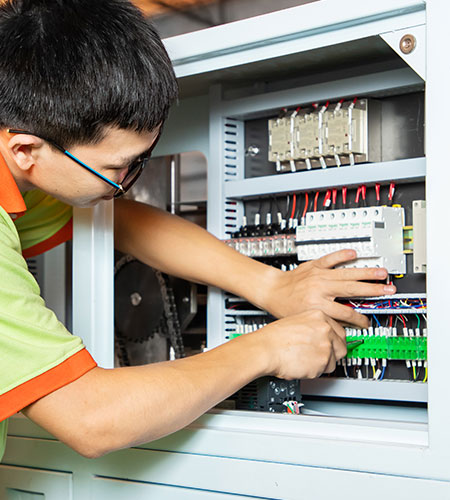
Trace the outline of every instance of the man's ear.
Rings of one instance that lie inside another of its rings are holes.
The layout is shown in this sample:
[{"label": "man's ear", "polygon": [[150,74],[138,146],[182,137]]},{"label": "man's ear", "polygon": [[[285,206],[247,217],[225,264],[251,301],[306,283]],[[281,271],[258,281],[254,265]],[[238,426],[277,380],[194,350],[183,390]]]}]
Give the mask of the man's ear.
[{"label": "man's ear", "polygon": [[21,170],[26,171],[33,167],[37,159],[38,159],[40,150],[44,144],[43,140],[35,136],[27,134],[14,134],[8,133],[9,139],[7,145],[10,156]]}]

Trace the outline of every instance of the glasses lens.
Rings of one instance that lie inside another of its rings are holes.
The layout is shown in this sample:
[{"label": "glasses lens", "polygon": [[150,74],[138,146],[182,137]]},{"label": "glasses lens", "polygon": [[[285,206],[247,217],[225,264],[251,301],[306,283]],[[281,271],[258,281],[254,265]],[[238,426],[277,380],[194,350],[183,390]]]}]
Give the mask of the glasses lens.
[{"label": "glasses lens", "polygon": [[135,162],[134,164],[130,166],[129,170],[125,177],[121,183],[122,189],[117,191],[114,196],[119,197],[127,192],[134,184],[137,180],[141,174],[147,162],[148,158],[145,158]]},{"label": "glasses lens", "polygon": [[144,157],[136,160],[129,166],[129,169],[121,185],[123,190],[118,190],[114,195],[116,198],[121,196],[127,192],[134,184],[138,179],[151,156],[152,152],[156,146],[158,142],[161,135],[161,129],[158,135],[152,145],[150,149],[145,153]]}]

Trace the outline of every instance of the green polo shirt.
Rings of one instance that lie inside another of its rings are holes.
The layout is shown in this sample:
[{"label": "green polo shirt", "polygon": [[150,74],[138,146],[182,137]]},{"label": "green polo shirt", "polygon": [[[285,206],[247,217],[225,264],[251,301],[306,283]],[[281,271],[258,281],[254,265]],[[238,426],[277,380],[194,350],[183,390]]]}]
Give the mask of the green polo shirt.
[{"label": "green polo shirt", "polygon": [[[11,184],[2,204],[3,183],[0,187],[0,461],[4,451],[6,436],[7,418],[46,395],[72,382],[97,365],[85,348],[80,338],[72,335],[45,304],[36,281],[28,269],[23,253],[34,254],[50,248],[68,238],[71,215],[70,207],[40,192],[30,192],[23,197],[27,210],[18,218],[11,207],[11,189],[17,188]],[[0,160],[0,181],[5,173]]]}]

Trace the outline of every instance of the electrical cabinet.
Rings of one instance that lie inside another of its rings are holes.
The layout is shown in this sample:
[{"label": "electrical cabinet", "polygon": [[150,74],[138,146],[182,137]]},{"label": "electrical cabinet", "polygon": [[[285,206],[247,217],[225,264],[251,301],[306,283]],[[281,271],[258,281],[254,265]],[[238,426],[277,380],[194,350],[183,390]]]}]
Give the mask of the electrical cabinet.
[{"label": "electrical cabinet", "polygon": [[[347,498],[349,488],[356,488],[367,498],[389,497],[442,499],[450,497],[448,402],[445,390],[450,339],[446,332],[450,275],[444,226],[449,178],[441,149],[446,140],[447,92],[450,70],[440,59],[450,6],[438,0],[382,0],[372,3],[349,0],[322,0],[318,2],[165,40],[180,82],[181,100],[173,110],[155,154],[162,155],[198,150],[208,159],[208,230],[240,251],[291,270],[307,258],[350,244],[362,252],[359,264],[387,266],[399,293],[393,298],[359,298],[349,305],[373,318],[372,331],[348,331],[349,338],[361,342],[332,376],[299,383],[306,412],[296,415],[267,411],[213,410],[179,433],[135,450],[124,451],[99,461],[102,477],[127,479],[127,465],[118,465],[114,460],[133,461],[139,453],[139,481],[154,481],[155,462],[166,486],[180,484],[165,475],[169,469],[180,471],[185,463],[191,475],[191,487],[219,493],[268,498]],[[92,210],[75,210],[73,331],[83,337],[94,356],[106,368],[113,364],[112,289],[112,205],[107,203]],[[211,288],[208,301],[208,348],[265,325],[272,318],[228,294]],[[40,434],[21,419],[12,420],[12,435]],[[336,227],[333,222],[340,214],[358,219],[359,227]],[[13,436],[4,460],[20,466],[20,459],[12,447],[22,438]],[[95,491],[115,491],[110,479],[96,482]],[[209,463],[207,478],[191,464]],[[137,498],[148,486],[133,486]]]}]

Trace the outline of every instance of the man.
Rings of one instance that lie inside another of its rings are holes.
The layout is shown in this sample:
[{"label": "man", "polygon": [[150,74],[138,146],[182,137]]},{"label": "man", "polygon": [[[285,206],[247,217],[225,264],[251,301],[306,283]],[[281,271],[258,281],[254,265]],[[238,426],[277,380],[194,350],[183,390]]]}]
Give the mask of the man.
[{"label": "man", "polygon": [[[190,358],[153,365],[106,370],[98,368],[79,338],[72,336],[45,306],[23,256],[35,255],[71,238],[71,206],[89,207],[123,193],[135,181],[160,134],[171,103],[176,99],[177,87],[171,64],[158,36],[136,8],[124,0],[8,0],[0,6],[0,422],[0,458],[4,447],[7,418],[19,410],[85,457],[92,457],[159,438],[184,426],[253,379],[267,374],[283,378],[311,378],[334,370],[336,361],[346,354],[345,335],[339,321],[366,326],[366,319],[334,301],[336,296],[372,296],[395,292],[393,287],[360,281],[386,279],[385,269],[331,269],[338,264],[355,258],[354,251],[339,252],[285,273],[242,256],[196,226],[151,207],[118,198],[115,203],[115,247],[166,273],[217,286],[236,294],[282,318],[254,334],[245,335],[211,351]],[[173,399],[183,411],[173,411]]]}]

